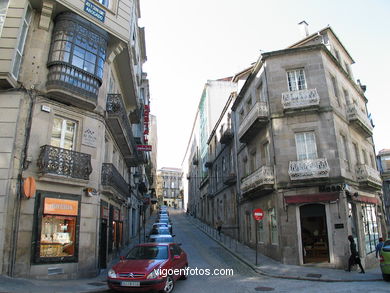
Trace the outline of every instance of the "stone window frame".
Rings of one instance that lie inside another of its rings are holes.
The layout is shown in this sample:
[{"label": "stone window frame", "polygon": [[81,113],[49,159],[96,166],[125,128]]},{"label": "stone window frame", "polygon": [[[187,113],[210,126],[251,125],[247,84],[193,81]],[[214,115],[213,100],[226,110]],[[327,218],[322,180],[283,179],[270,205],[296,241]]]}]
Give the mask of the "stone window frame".
[{"label": "stone window frame", "polygon": [[[287,87],[289,91],[296,91],[303,90],[308,88],[307,84],[307,80],[304,67],[299,67],[301,68],[290,69],[286,71],[287,83]],[[294,80],[290,79],[290,74],[294,73],[294,79],[295,77],[294,84],[295,82],[295,87],[293,87],[292,82]],[[302,78],[303,75],[303,85],[300,86],[299,79]],[[300,74],[302,73],[302,75],[300,78]]]}]

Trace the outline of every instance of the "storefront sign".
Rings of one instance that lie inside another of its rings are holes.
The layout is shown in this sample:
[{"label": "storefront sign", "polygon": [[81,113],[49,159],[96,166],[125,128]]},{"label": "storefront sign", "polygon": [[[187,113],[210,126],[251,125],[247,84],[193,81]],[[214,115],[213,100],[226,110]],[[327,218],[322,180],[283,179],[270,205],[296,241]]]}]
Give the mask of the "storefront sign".
[{"label": "storefront sign", "polygon": [[145,105],[144,108],[144,140],[146,144],[148,142],[149,126],[149,119],[150,107],[149,105]]},{"label": "storefront sign", "polygon": [[89,128],[85,128],[87,129],[84,129],[82,139],[82,144],[85,145],[96,148],[97,144],[96,143],[97,139],[97,135],[96,135],[95,131]]},{"label": "storefront sign", "polygon": [[138,145],[136,146],[138,151],[152,151],[152,145]]},{"label": "storefront sign", "polygon": [[77,216],[78,214],[78,201],[61,199],[53,198],[46,197],[44,201],[44,214],[68,215]]},{"label": "storefront sign", "polygon": [[114,209],[113,216],[113,220],[115,221],[119,221],[119,210],[118,209]]},{"label": "storefront sign", "polygon": [[89,14],[102,22],[104,22],[105,18],[105,11],[94,4],[88,0],[86,0],[85,3],[84,7],[84,11],[85,11]]}]

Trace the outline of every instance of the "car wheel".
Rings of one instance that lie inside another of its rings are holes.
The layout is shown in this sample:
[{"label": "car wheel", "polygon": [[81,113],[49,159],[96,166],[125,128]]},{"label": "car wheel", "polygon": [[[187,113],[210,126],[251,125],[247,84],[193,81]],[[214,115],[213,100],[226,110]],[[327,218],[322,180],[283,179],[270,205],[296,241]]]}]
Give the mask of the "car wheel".
[{"label": "car wheel", "polygon": [[172,276],[167,276],[164,287],[165,288],[161,291],[164,293],[171,293],[173,291],[174,287],[174,280]]},{"label": "car wheel", "polygon": [[386,281],[390,281],[390,275],[388,274],[382,274],[384,280]]},{"label": "car wheel", "polygon": [[[188,277],[189,276],[184,273],[185,274],[181,275],[180,280],[186,280]],[[183,268],[183,270],[187,271],[188,265],[186,264]]]}]

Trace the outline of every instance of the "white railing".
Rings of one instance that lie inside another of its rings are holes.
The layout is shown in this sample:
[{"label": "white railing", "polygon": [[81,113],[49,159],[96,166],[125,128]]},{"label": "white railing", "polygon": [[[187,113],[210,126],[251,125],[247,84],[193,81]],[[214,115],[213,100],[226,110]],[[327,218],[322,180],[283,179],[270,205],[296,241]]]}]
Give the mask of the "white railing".
[{"label": "white railing", "polygon": [[249,128],[254,122],[256,119],[261,118],[268,118],[268,106],[266,102],[256,102],[256,103],[246,116],[244,118],[239,127],[238,132],[240,138]]},{"label": "white railing", "polygon": [[329,173],[330,169],[326,158],[318,158],[320,159],[315,159],[295,161],[289,161],[289,168],[288,172],[291,180],[300,180],[316,178],[329,177]]},{"label": "white railing", "polygon": [[305,90],[291,91],[290,91],[282,93],[282,104],[284,109],[294,109],[307,107],[314,106],[318,106],[319,104],[320,98],[318,94],[316,89],[303,89]]},{"label": "white railing", "polygon": [[274,176],[272,167],[266,166],[262,166],[262,167],[258,169],[254,172],[243,179],[241,185],[241,190],[244,191],[244,192],[257,187],[261,185],[270,184],[274,184]]},{"label": "white railing", "polygon": [[373,128],[370,121],[367,116],[360,108],[355,105],[350,105],[347,110],[347,116],[349,121],[353,121],[358,120],[366,127],[371,134],[372,136]]},{"label": "white railing", "polygon": [[380,172],[369,166],[364,164],[359,164],[356,169],[357,179],[358,182],[366,182],[368,181],[376,184],[382,186],[382,181],[380,176]]}]

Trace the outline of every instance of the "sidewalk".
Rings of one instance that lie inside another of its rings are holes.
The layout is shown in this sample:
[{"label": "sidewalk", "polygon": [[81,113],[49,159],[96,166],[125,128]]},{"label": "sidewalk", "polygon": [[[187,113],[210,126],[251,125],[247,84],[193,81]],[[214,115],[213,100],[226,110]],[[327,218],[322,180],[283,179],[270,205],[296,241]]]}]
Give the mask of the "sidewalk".
[{"label": "sidewalk", "polygon": [[343,270],[330,268],[326,268],[314,266],[307,266],[289,265],[283,264],[259,253],[258,254],[258,264],[256,267],[256,254],[255,250],[222,233],[218,237],[217,230],[195,218],[188,216],[187,219],[199,229],[227,250],[236,257],[249,266],[254,270],[259,273],[266,276],[279,278],[303,280],[330,282],[345,282],[368,281],[383,281],[381,271],[379,265],[375,268],[366,270],[366,274],[361,274],[357,271],[347,272]]},{"label": "sidewalk", "polygon": [[[74,293],[101,292],[105,292],[109,289],[106,282],[108,270],[119,261],[119,254],[107,265],[107,269],[101,270],[100,274],[93,278],[70,280],[42,280],[18,278],[12,278],[4,275],[0,275],[0,293],[68,293]],[[127,253],[127,251],[135,245],[139,243],[139,233],[138,235],[130,239],[130,243],[128,246],[121,249],[120,255]],[[146,220],[146,236],[155,220],[156,216],[156,211]],[[144,231],[142,227],[140,232],[141,238],[141,244],[143,241]]]}]

